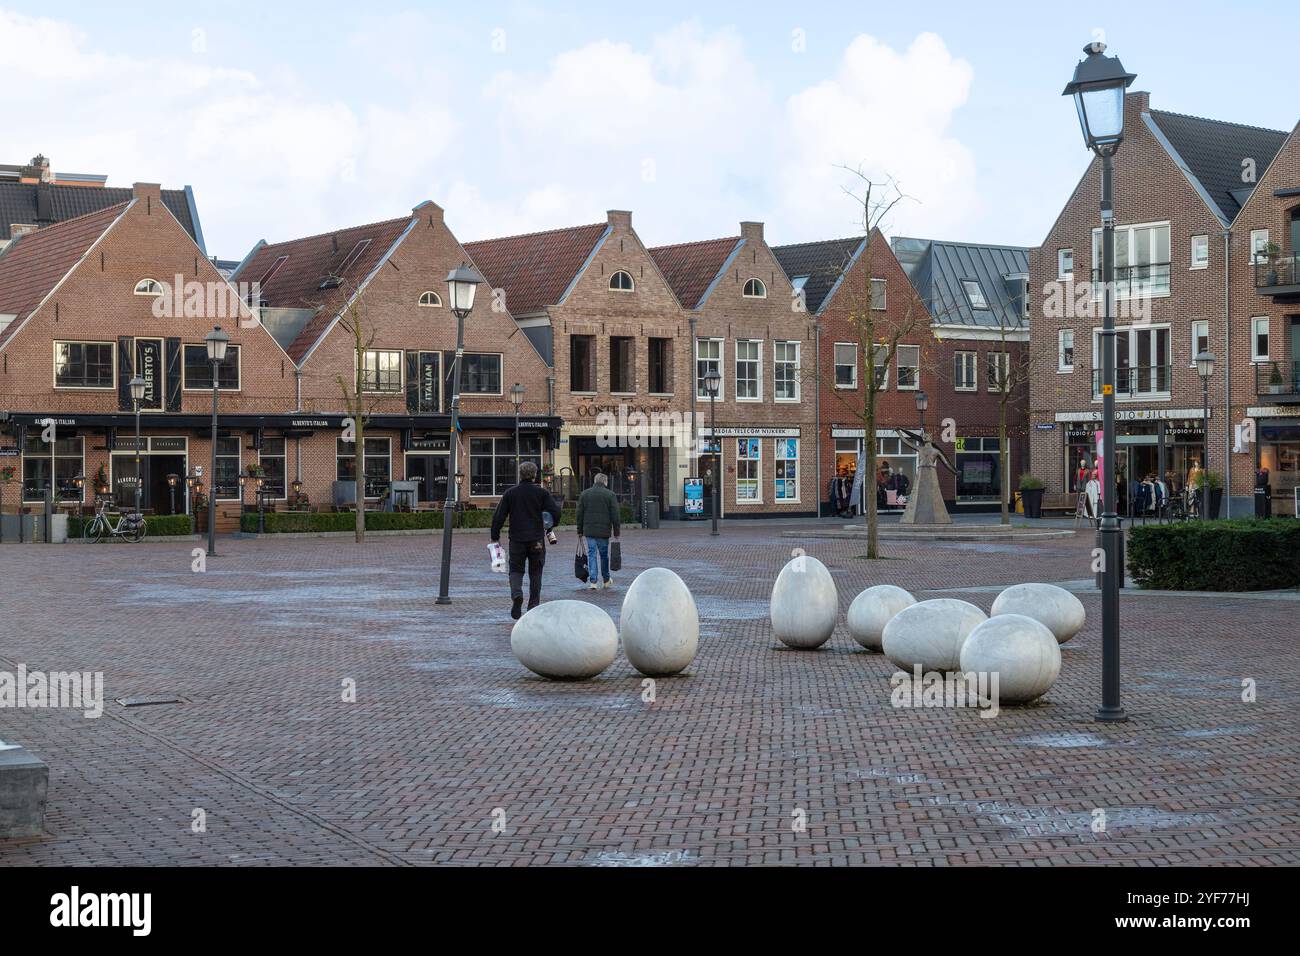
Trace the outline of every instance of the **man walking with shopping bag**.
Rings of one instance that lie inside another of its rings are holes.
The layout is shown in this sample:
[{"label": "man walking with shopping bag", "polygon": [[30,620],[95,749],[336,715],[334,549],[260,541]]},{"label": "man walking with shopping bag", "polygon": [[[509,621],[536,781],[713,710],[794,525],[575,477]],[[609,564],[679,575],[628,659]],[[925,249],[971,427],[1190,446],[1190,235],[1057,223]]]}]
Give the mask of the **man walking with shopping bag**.
[{"label": "man walking with shopping bag", "polygon": [[521,615],[523,574],[527,566],[529,580],[528,610],[540,604],[543,568],[545,561],[545,540],[547,532],[543,515],[550,514],[553,524],[557,524],[561,516],[561,509],[549,491],[536,483],[538,469],[534,462],[523,462],[519,468],[520,482],[506,491],[499,502],[491,526],[491,542],[498,542],[504,524],[509,521],[509,541],[508,566],[512,600],[511,617],[517,620]]},{"label": "man walking with shopping bag", "polygon": [[577,507],[576,523],[578,536],[586,539],[588,558],[589,589],[598,589],[601,577],[605,588],[610,588],[613,583],[610,566],[609,550],[611,537],[617,539],[620,531],[618,502],[616,497],[608,488],[608,477],[601,472],[594,476],[594,484],[580,495]]}]

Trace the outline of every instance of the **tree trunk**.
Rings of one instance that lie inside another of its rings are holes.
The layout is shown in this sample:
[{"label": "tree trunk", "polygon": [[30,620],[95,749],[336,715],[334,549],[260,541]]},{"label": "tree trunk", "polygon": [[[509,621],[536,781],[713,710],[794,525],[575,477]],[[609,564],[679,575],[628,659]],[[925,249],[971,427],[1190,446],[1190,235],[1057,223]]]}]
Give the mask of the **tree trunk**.
[{"label": "tree trunk", "polygon": [[1004,394],[1000,396],[999,407],[999,450],[1000,472],[1002,477],[1000,498],[1001,510],[1001,524],[1010,525],[1010,476],[1008,472],[1009,459],[1006,420],[1006,410],[1007,396],[1004,389]]},{"label": "tree trunk", "polygon": [[879,518],[875,488],[876,460],[875,415],[875,405],[869,390],[868,395],[868,404],[864,417],[865,472],[862,482],[863,496],[868,536],[867,558],[876,560],[879,556]]}]

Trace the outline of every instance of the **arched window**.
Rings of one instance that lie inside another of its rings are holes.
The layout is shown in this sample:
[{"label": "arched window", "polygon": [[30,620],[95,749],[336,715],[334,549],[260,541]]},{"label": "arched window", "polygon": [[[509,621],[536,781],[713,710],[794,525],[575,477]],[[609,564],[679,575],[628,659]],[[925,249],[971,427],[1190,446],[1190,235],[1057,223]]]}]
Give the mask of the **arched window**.
[{"label": "arched window", "polygon": [[144,296],[159,296],[163,294],[163,290],[161,284],[156,280],[150,278],[146,278],[139,281],[136,285],[134,290],[134,294]]},{"label": "arched window", "polygon": [[611,277],[609,283],[609,289],[616,291],[622,291],[629,292],[634,291],[634,282],[632,277],[628,272],[620,270],[614,273]]},{"label": "arched window", "polygon": [[441,299],[437,293],[433,291],[426,291],[421,294],[418,301],[418,305],[422,307],[441,307],[442,303]]},{"label": "arched window", "polygon": [[750,298],[766,298],[767,292],[765,285],[762,281],[756,278],[750,278],[745,283],[743,289],[743,296]]}]

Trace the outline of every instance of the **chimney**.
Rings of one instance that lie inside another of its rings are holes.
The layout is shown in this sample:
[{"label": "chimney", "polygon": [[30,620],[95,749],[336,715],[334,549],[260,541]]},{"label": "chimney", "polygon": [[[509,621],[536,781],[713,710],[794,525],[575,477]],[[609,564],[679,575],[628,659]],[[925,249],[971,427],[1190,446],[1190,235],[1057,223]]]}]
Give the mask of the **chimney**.
[{"label": "chimney", "polygon": [[748,241],[759,242],[764,242],[764,226],[763,222],[743,221],[740,224],[742,238]]},{"label": "chimney", "polygon": [[161,201],[161,188],[160,184],[150,183],[142,183],[138,182],[133,184],[132,191],[134,198],[138,200],[156,200]]},{"label": "chimney", "polygon": [[609,226],[613,229],[620,231],[631,231],[631,212],[622,210],[609,210],[607,213],[607,219]]},{"label": "chimney", "polygon": [[47,157],[37,154],[20,172],[20,182],[29,184],[40,183],[47,183],[51,181],[50,163]]},{"label": "chimney", "polygon": [[1150,96],[1149,92],[1145,91],[1130,91],[1126,93],[1125,100],[1126,109],[1134,110],[1137,114],[1148,112],[1150,108],[1149,102]]}]

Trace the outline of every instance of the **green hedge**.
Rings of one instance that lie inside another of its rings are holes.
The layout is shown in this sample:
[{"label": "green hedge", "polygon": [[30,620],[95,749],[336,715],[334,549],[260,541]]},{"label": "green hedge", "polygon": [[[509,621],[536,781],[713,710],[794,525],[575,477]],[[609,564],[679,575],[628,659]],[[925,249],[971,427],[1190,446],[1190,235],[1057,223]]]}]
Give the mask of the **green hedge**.
[{"label": "green hedge", "polygon": [[1137,584],[1144,588],[1167,590],[1251,591],[1300,587],[1300,519],[1276,518],[1271,520],[1241,519],[1226,521],[1188,521],[1170,525],[1148,525],[1134,528],[1129,532],[1127,548],[1128,568]]},{"label": "green hedge", "polygon": [[[146,537],[188,536],[195,534],[192,516],[188,515],[146,515]],[[68,533],[70,539],[79,539],[83,536],[85,525],[91,521],[91,517],[75,517],[69,516]]]},{"label": "green hedge", "polygon": [[[355,512],[267,512],[264,516],[266,533],[312,533],[353,531],[355,527]],[[442,529],[442,510],[416,512],[366,512],[366,529],[371,531]],[[490,528],[494,512],[491,508],[463,511],[458,528]],[[259,525],[256,511],[241,516],[241,532],[257,534]],[[560,527],[576,524],[576,510],[570,509],[562,512]],[[621,509],[621,522],[628,523],[632,522],[632,509],[624,505]]]}]

